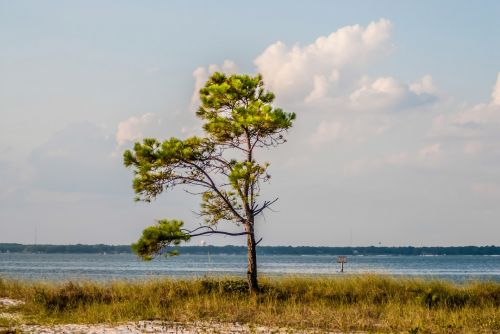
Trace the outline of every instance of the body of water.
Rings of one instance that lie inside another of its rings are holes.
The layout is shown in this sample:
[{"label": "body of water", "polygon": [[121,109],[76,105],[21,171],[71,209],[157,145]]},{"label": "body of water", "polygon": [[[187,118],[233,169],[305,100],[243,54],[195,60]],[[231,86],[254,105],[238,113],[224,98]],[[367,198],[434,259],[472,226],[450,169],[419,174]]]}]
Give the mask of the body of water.
[{"label": "body of water", "polygon": [[[207,275],[242,276],[246,273],[246,255],[191,255],[185,254],[175,257],[145,262],[130,254],[39,254],[17,253],[0,253],[0,277],[7,277],[23,279],[48,280],[90,279],[95,280],[132,279],[143,279],[163,277],[183,278],[188,277],[202,277]],[[416,277],[448,279],[454,281],[479,280],[491,280],[500,281],[500,256],[348,256],[344,275],[351,274],[369,273]],[[327,256],[323,255],[313,256],[259,255],[258,260],[259,273],[269,276],[284,275],[341,275],[335,256]]]}]

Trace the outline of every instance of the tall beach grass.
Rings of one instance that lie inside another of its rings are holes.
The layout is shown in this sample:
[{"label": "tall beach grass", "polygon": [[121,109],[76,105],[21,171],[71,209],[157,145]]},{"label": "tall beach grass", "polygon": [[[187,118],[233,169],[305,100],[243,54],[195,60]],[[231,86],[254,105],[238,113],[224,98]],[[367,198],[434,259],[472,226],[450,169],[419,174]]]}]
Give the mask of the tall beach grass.
[{"label": "tall beach grass", "polygon": [[367,275],[332,278],[289,277],[261,279],[262,292],[258,295],[248,295],[246,282],[235,278],[205,278],[186,280],[174,280],[170,279],[132,282],[122,281],[104,282],[84,281],[59,283],[47,282],[25,282],[0,278],[0,296],[24,300],[25,304],[16,309],[23,315],[25,322],[46,324],[61,323],[111,323],[140,320],[161,320],[179,322],[204,321],[248,323],[275,327],[308,328],[331,331],[420,332],[500,332],[500,282],[477,282],[458,284],[442,281],[435,281]]}]

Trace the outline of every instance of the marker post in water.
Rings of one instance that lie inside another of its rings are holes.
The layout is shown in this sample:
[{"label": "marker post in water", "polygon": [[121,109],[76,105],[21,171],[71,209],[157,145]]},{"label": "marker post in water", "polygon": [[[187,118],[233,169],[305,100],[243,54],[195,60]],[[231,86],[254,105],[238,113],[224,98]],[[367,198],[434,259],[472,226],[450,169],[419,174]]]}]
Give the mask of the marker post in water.
[{"label": "marker post in water", "polygon": [[338,256],[336,262],[341,264],[341,268],[340,272],[344,272],[344,263],[347,263],[347,259],[346,256]]}]

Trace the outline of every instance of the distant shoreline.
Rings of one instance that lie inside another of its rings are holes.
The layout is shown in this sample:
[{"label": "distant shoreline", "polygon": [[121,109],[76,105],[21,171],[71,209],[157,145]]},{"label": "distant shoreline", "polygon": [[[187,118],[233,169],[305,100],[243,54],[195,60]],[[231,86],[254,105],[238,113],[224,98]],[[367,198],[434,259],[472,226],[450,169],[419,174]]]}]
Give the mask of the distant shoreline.
[{"label": "distant shoreline", "polygon": [[[261,246],[257,248],[257,254],[262,255],[364,255],[387,255],[410,256],[435,255],[500,255],[500,246],[495,246],[461,246],[439,247],[414,247],[410,246],[400,247],[369,246],[357,247],[325,247],[303,246]],[[48,244],[34,245],[30,245],[14,243],[0,243],[0,253],[18,253],[69,254],[122,254],[131,253],[130,245],[107,245],[103,244],[89,245],[78,244],[74,245],[54,245]],[[235,255],[246,254],[246,247],[242,246],[182,246],[178,248],[181,254],[213,254],[231,254]]]}]

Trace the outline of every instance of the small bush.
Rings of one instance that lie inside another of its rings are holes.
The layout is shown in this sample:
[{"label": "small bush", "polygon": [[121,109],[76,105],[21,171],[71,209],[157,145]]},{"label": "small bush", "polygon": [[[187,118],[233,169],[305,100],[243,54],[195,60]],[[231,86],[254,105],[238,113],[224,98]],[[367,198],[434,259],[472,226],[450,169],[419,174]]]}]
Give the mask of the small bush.
[{"label": "small bush", "polygon": [[202,288],[204,293],[219,293],[240,294],[244,294],[242,295],[248,294],[248,283],[243,280],[233,279],[219,280],[207,279],[203,279],[201,282]]},{"label": "small bush", "polygon": [[59,288],[51,289],[45,289],[35,288],[34,297],[34,302],[41,305],[48,310],[53,311],[55,310],[60,311],[75,308],[82,305],[88,305],[98,303],[110,304],[113,299],[109,290],[96,285],[86,284],[88,285],[80,285],[69,281],[68,283]]}]

